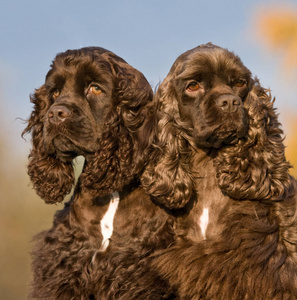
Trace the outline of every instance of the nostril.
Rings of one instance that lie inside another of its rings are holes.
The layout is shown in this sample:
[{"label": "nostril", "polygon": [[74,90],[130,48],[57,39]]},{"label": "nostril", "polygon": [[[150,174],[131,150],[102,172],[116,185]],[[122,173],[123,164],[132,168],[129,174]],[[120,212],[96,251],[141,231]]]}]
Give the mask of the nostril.
[{"label": "nostril", "polygon": [[228,101],[227,100],[223,100],[220,105],[222,108],[228,107],[229,105]]},{"label": "nostril", "polygon": [[235,112],[240,104],[240,101],[236,96],[232,95],[223,95],[218,98],[216,103],[218,107],[219,107],[225,112],[232,113],[230,112]]},{"label": "nostril", "polygon": [[59,111],[58,112],[58,117],[61,118],[66,118],[67,117],[67,113],[64,113],[66,112],[61,110]]},{"label": "nostril", "polygon": [[240,104],[239,100],[236,98],[233,100],[233,106],[239,106]]},{"label": "nostril", "polygon": [[49,110],[48,115],[49,121],[53,123],[58,124],[65,121],[65,120],[71,116],[71,111],[67,108],[64,106],[54,106]]}]

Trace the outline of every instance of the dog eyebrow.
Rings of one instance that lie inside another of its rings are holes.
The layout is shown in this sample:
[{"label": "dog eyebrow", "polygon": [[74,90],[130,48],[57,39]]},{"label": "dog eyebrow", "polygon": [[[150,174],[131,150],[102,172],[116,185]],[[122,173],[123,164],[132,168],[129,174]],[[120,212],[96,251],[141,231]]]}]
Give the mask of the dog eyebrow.
[{"label": "dog eyebrow", "polygon": [[95,82],[101,85],[108,85],[109,81],[108,82],[107,72],[105,68],[100,69],[92,67],[93,66],[85,66],[85,67],[79,70],[78,71],[75,77],[75,80],[77,83],[78,84],[82,82],[85,84],[89,84],[93,82]]}]

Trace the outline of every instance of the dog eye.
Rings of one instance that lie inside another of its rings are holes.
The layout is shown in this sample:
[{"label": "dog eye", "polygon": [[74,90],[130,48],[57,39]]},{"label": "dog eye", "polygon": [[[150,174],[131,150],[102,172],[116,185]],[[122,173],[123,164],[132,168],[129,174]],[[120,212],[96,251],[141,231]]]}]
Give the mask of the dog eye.
[{"label": "dog eye", "polygon": [[187,86],[186,90],[192,92],[194,92],[200,89],[201,87],[199,83],[195,81],[191,81],[193,82],[190,82]]},{"label": "dog eye", "polygon": [[237,80],[234,85],[237,87],[244,87],[242,86],[246,85],[246,80]]},{"label": "dog eye", "polygon": [[91,85],[89,88],[89,91],[87,92],[90,92],[95,95],[99,95],[103,92],[102,91],[99,86],[95,85]]},{"label": "dog eye", "polygon": [[60,94],[60,93],[59,89],[55,89],[52,93],[52,97],[55,101],[57,98]]}]

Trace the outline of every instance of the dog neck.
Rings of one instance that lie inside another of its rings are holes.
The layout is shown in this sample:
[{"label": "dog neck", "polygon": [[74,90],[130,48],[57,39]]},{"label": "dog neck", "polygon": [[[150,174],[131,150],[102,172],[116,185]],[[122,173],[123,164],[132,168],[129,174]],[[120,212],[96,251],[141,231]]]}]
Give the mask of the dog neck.
[{"label": "dog neck", "polygon": [[188,238],[197,241],[205,240],[220,233],[221,226],[219,217],[225,206],[229,204],[230,198],[224,195],[221,191],[217,183],[216,172],[213,162],[213,156],[216,154],[212,151],[207,151],[198,149],[193,156],[191,164],[193,167],[192,172],[194,176],[196,194],[197,200],[193,203],[193,208],[189,211],[189,215],[185,219],[187,222],[186,226],[189,226],[186,234]]},{"label": "dog neck", "polygon": [[101,196],[94,196],[94,193],[89,191],[86,189],[82,190],[77,188],[74,193],[72,199],[69,204],[71,212],[70,215],[70,222],[71,226],[76,227],[81,227],[93,240],[97,248],[103,247],[100,236],[102,235],[103,241],[107,240],[111,237],[108,236],[108,231],[110,231],[112,235],[113,227],[111,221],[113,221],[119,202],[125,195],[122,195],[122,192],[116,191],[108,195],[100,197]]}]

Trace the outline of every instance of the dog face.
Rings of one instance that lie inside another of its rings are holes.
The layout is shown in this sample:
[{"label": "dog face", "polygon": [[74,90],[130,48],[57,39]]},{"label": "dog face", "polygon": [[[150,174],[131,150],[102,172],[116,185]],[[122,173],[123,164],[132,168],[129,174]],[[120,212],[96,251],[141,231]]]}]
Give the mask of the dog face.
[{"label": "dog face", "polygon": [[86,162],[80,180],[81,185],[93,190],[103,195],[117,190],[130,183],[139,172],[143,170],[150,141],[151,127],[149,121],[144,125],[146,119],[150,120],[150,114],[153,95],[151,87],[141,72],[135,69],[113,53],[100,47],[89,47],[76,50],[69,50],[56,56],[46,77],[45,83],[30,96],[34,107],[23,135],[27,132],[32,132],[32,148],[29,157],[28,173],[38,194],[47,202],[51,203],[63,200],[64,195],[69,193],[74,183],[74,172],[71,161],[78,155],[84,155]]},{"label": "dog face", "polygon": [[273,105],[274,101],[268,89],[262,88],[257,78],[253,79],[250,72],[236,55],[229,51],[209,43],[195,48],[186,52],[178,57],[167,76],[157,89],[156,98],[159,103],[155,158],[146,169],[142,181],[143,185],[151,195],[155,196],[160,203],[170,208],[179,208],[188,203],[195,191],[194,179],[196,175],[195,156],[197,152],[208,153],[214,159],[214,163],[218,185],[225,194],[235,199],[267,200],[272,201],[282,199],[290,188],[290,181],[288,173],[290,166],[285,158],[282,131]]},{"label": "dog face", "polygon": [[49,102],[47,111],[44,117],[44,145],[48,154],[55,154],[60,160],[65,161],[71,160],[78,155],[87,155],[96,151],[99,147],[98,143],[101,137],[104,125],[110,116],[109,113],[113,106],[113,91],[114,85],[111,67],[104,60],[87,55],[83,55],[72,59],[65,60],[58,56],[54,62],[51,69],[46,76],[45,87]]},{"label": "dog face", "polygon": [[180,114],[182,120],[190,120],[193,130],[193,136],[199,146],[213,147],[218,148],[225,144],[230,144],[235,143],[246,134],[248,127],[248,120],[244,106],[244,102],[253,82],[251,78],[250,72],[242,63],[239,58],[232,53],[224,49],[217,47],[212,48],[196,48],[188,52],[179,59],[172,68],[171,72],[175,74],[172,86],[178,102]]}]

